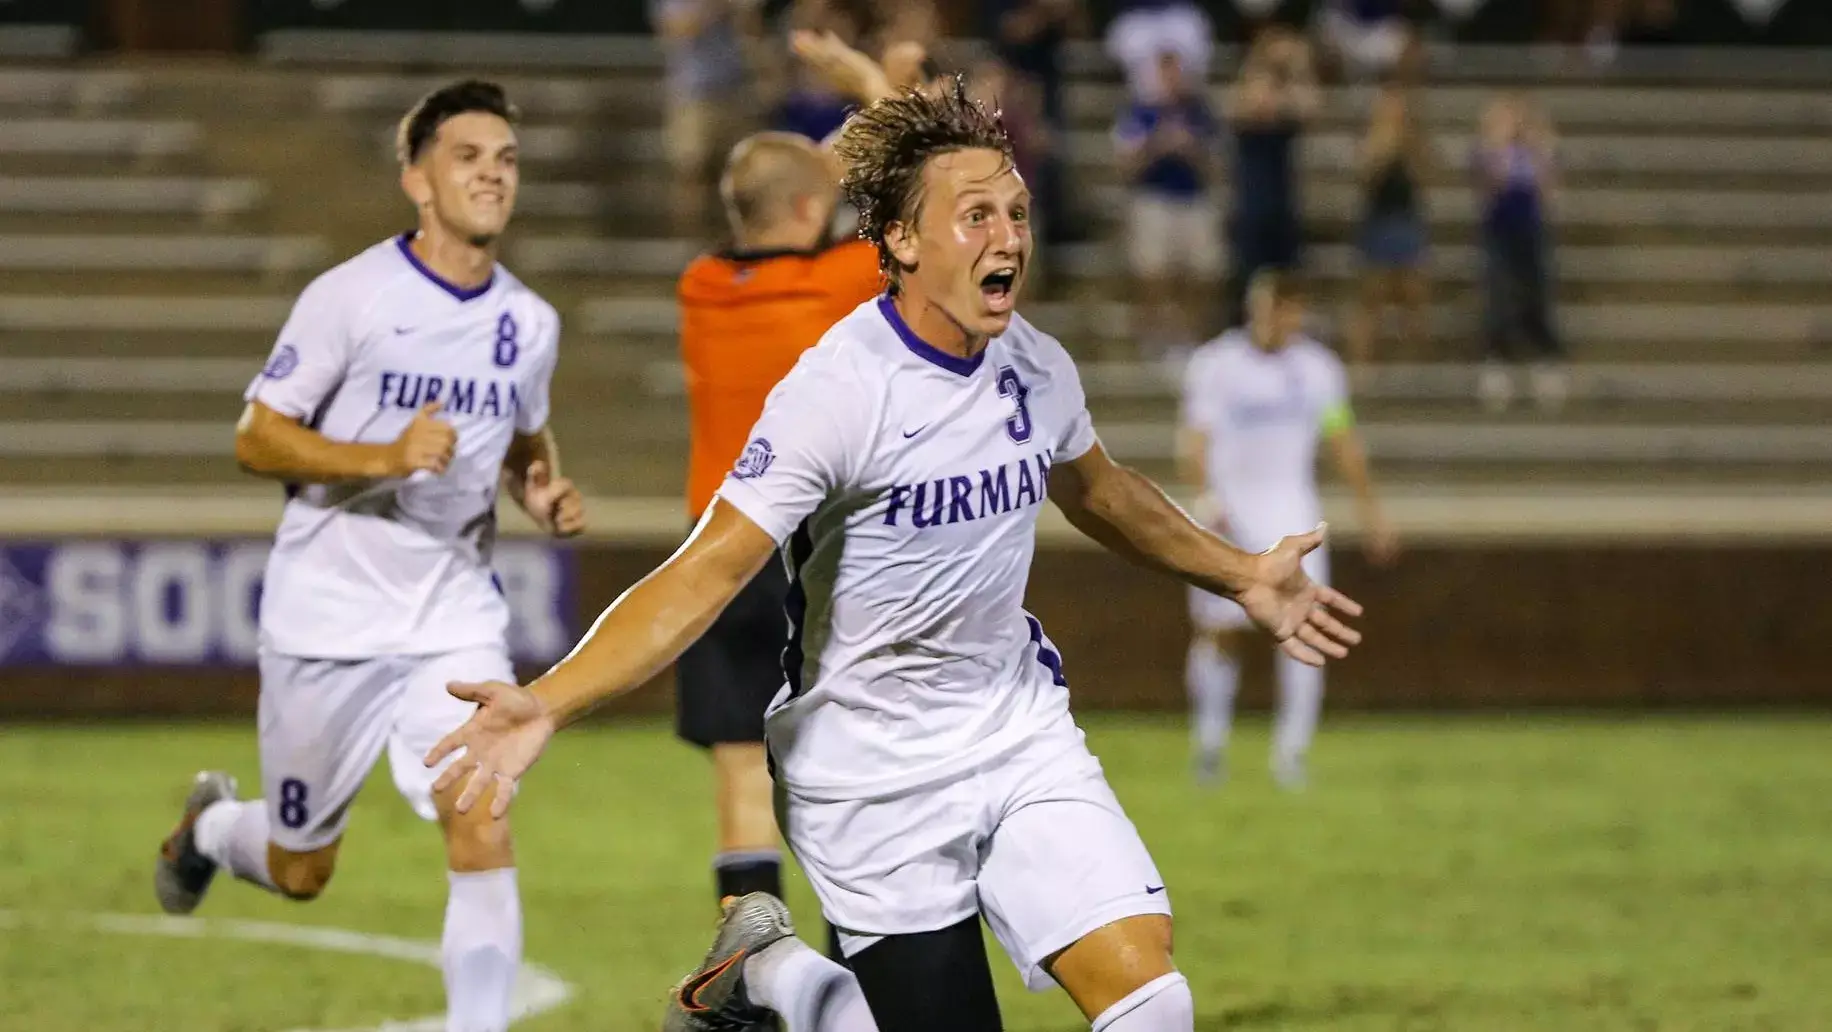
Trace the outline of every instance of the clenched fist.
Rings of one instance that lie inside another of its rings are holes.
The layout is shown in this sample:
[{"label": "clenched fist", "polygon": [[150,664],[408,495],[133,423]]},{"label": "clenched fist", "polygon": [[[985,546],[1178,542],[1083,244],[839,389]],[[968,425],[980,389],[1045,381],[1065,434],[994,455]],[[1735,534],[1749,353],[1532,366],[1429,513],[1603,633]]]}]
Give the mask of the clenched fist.
[{"label": "clenched fist", "polygon": [[454,455],[458,433],[449,423],[434,418],[442,408],[442,402],[432,401],[421,407],[409,425],[391,445],[392,474],[404,478],[422,469],[441,475],[449,466]]}]

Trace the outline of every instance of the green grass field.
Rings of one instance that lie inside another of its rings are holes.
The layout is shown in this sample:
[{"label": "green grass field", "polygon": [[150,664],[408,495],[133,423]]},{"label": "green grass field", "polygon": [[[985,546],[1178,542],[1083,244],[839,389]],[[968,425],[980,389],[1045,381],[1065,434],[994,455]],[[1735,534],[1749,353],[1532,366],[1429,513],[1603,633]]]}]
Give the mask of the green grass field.
[{"label": "green grass field", "polygon": [[[1339,718],[1325,724],[1308,794],[1281,795],[1263,774],[1264,733],[1249,725],[1237,745],[1234,782],[1216,793],[1191,786],[1180,724],[1090,720],[1093,742],[1168,879],[1177,914],[1178,959],[1194,985],[1202,1029],[1511,1031],[1832,1030],[1832,721],[1805,718],[1452,720]],[[233,1032],[368,1028],[440,1009],[439,972],[417,963],[215,938],[210,922],[234,918],[328,926],[437,942],[445,888],[436,833],[410,816],[383,770],[361,798],[331,890],[313,905],[289,904],[220,878],[196,938],[152,937],[77,923],[91,912],[153,913],[148,865],[195,768],[224,765],[257,784],[252,727],[0,727],[0,910],[0,1028],[12,1032]],[[654,725],[567,733],[529,782],[516,809],[529,960],[554,969],[578,990],[569,1005],[519,1026],[535,1032],[617,1032],[657,1028],[661,994],[703,952],[711,925],[709,775],[701,758]],[[1061,1032],[1085,1027],[1061,993],[1029,995],[995,954],[1010,1029]],[[791,899],[811,928],[815,907],[797,875]]]}]

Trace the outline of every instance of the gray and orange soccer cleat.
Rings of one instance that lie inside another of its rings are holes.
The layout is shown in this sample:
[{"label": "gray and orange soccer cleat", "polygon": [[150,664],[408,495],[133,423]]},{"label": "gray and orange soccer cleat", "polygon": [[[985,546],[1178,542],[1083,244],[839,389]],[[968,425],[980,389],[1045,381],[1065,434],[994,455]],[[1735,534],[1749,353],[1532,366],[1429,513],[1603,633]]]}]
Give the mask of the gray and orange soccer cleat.
[{"label": "gray and orange soccer cleat", "polygon": [[218,771],[205,771],[197,774],[178,824],[161,846],[155,871],[154,886],[159,904],[166,914],[185,915],[196,909],[215,874],[218,865],[197,851],[194,832],[195,821],[214,802],[235,799],[236,782],[229,774]]},{"label": "gray and orange soccer cleat", "polygon": [[751,1002],[744,988],[744,962],[770,945],[795,935],[790,912],[781,900],[767,893],[755,892],[727,903],[714,943],[699,968],[671,990],[663,1032],[772,1032],[779,1027],[774,1013]]}]

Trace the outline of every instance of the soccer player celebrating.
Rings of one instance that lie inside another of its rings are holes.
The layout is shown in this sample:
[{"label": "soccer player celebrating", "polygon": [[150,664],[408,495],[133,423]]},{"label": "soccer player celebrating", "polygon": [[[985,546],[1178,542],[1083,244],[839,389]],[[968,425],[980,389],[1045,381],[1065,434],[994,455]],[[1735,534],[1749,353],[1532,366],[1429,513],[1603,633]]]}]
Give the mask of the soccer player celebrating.
[{"label": "soccer player celebrating", "polygon": [[[1398,541],[1382,515],[1351,409],[1343,365],[1330,349],[1302,334],[1306,291],[1294,273],[1268,269],[1254,275],[1247,296],[1248,324],[1197,349],[1185,372],[1178,456],[1184,480],[1205,489],[1196,515],[1231,542],[1249,551],[1272,547],[1284,533],[1315,525],[1322,515],[1314,468],[1319,443],[1327,442],[1337,468],[1356,494],[1372,560],[1384,565],[1395,555]],[[1241,662],[1251,640],[1252,621],[1238,603],[1192,586],[1189,605],[1194,632],[1186,666],[1199,780],[1220,779]],[[1305,784],[1305,759],[1323,703],[1323,671],[1286,654],[1276,658],[1279,704],[1271,766],[1279,784],[1295,790]],[[1328,582],[1328,551],[1321,547],[1304,556],[1303,566],[1316,583]]]},{"label": "soccer player celebrating", "polygon": [[[875,294],[883,284],[875,247],[856,239],[830,246],[830,230],[839,198],[837,171],[829,151],[800,135],[769,131],[748,137],[733,148],[719,188],[735,244],[731,250],[698,257],[683,272],[677,291],[681,312],[681,346],[691,421],[687,503],[690,519],[697,522],[745,447],[770,391],[834,323]],[[782,652],[788,637],[784,611],[790,585],[785,569],[773,563],[748,582],[676,666],[678,736],[711,752],[716,774],[720,844],[713,865],[720,900],[760,891],[781,895],[780,852],[764,744],[764,713],[783,683]],[[867,104],[891,93],[891,86],[878,65],[830,35],[797,33],[796,52]]]},{"label": "soccer player celebrating", "polygon": [[[732,905],[704,965],[671,994],[668,1028],[713,1030],[757,1024],[780,1014],[796,1032],[989,1032],[1001,1021],[979,923],[982,914],[1033,988],[1061,984],[1098,1031],[1189,1032],[1195,1019],[1189,987],[1173,965],[1167,888],[1068,711],[1068,671],[1037,620],[1021,609],[1043,501],[1053,500],[1078,528],[1115,552],[1237,601],[1293,655],[1311,663],[1345,655],[1359,636],[1335,617],[1360,607],[1304,575],[1299,560],[1324,540],[1320,528],[1258,555],[1241,552],[1190,519],[1146,478],[1113,462],[1096,439],[1075,367],[1062,346],[1014,313],[1032,255],[1028,194],[997,118],[968,99],[959,84],[885,99],[852,116],[838,143],[848,193],[889,278],[889,292],[841,319],[773,392],[749,443],[691,538],[670,560],[615,601],[571,655],[527,688],[497,681],[452,686],[482,709],[427,756],[433,764],[459,753],[438,784],[462,788],[461,810],[529,769],[554,733],[598,701],[635,687],[682,652],[781,547],[790,577],[787,678],[766,719],[786,836],[846,947],[851,972],[795,940],[781,902],[760,892]],[[511,795],[497,789],[489,809],[504,813]]]},{"label": "soccer player celebrating", "polygon": [[444,690],[449,680],[481,670],[512,678],[506,643],[509,610],[490,567],[498,491],[506,488],[542,529],[562,538],[583,531],[580,493],[559,474],[559,456],[547,423],[560,324],[555,310],[495,262],[497,243],[511,216],[518,187],[516,112],[497,85],[465,81],[426,96],[401,123],[402,187],[418,208],[418,231],[382,242],[316,279],[300,296],[265,367],[248,389],[235,452],[244,469],[286,482],[287,501],[265,578],[261,609],[259,728],[263,798],[239,802],[227,773],[201,773],[155,868],[157,899],[169,914],[195,910],[219,866],[271,892],[306,901],[320,894],[331,877],[350,806],[381,751],[388,750],[396,785],[418,815],[442,825],[450,872],[443,945],[449,1029],[458,1032],[505,1030],[523,939],[509,825],[486,810],[457,811],[455,791],[437,789],[422,756],[475,709]]}]

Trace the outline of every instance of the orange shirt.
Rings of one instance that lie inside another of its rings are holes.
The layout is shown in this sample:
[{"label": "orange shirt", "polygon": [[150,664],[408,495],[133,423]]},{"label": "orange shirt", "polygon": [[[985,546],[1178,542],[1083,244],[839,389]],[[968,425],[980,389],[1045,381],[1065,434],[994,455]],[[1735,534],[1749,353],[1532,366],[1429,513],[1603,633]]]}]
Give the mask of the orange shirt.
[{"label": "orange shirt", "polygon": [[694,260],[682,274],[677,293],[681,309],[681,349],[690,409],[691,435],[687,502],[691,519],[702,514],[742,451],[772,389],[833,324],[879,292],[882,286],[875,246],[863,241],[850,241],[819,252],[775,252],[745,255],[704,255]]}]

